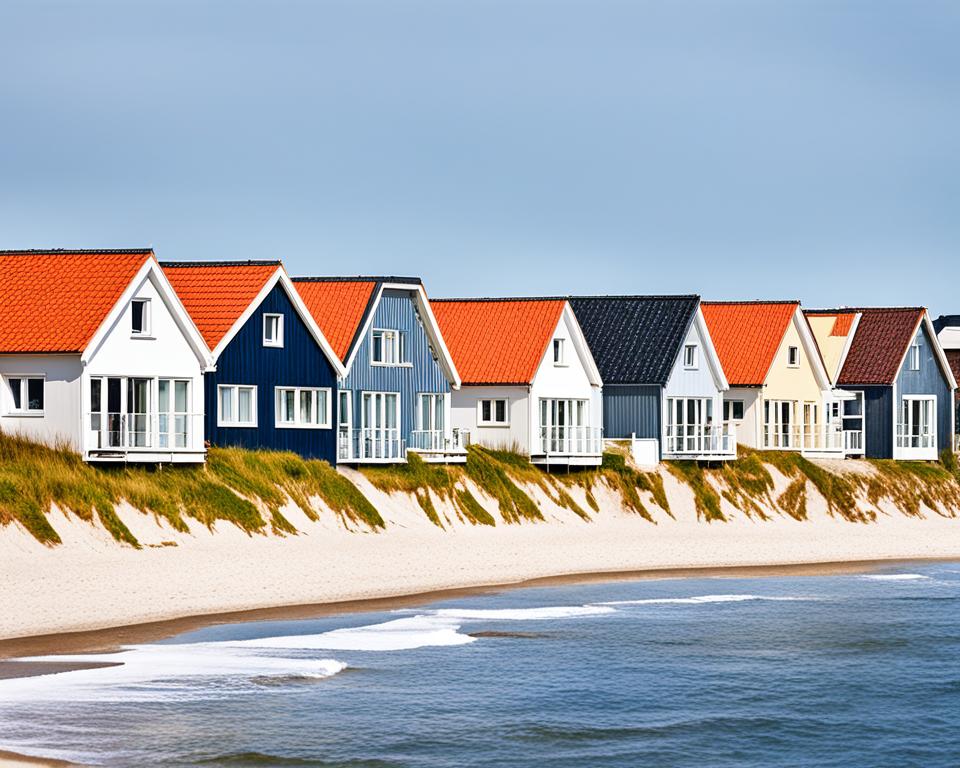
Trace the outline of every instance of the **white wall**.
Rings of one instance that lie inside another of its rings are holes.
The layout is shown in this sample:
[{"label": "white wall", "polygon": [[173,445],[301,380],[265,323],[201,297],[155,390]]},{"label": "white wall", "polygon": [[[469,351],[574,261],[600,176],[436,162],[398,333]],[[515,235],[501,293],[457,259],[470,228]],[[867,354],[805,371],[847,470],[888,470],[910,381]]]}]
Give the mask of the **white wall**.
[{"label": "white wall", "polygon": [[[0,388],[0,428],[3,432],[14,434],[18,433],[37,441],[53,445],[59,442],[66,442],[75,450],[81,450],[80,437],[80,384],[82,369],[79,355],[0,355],[0,374],[3,378]],[[6,376],[41,374],[45,376],[44,397],[44,411],[42,416],[30,416],[11,413],[12,403]]]},{"label": "white wall", "polygon": [[723,393],[718,389],[713,369],[706,353],[702,333],[696,322],[690,325],[682,346],[693,344],[698,347],[698,361],[696,369],[685,369],[683,362],[683,347],[675,363],[669,379],[664,389],[662,423],[665,438],[667,424],[666,407],[667,398],[674,397],[710,398],[713,402],[713,423],[717,425],[722,424],[722,413]]},{"label": "white wall", "polygon": [[724,393],[723,399],[727,401],[740,400],[744,401],[744,417],[742,421],[729,421],[736,430],[737,443],[758,449],[761,442],[760,429],[762,418],[760,411],[761,395],[761,388],[752,388],[732,388]]},{"label": "white wall", "polygon": [[[466,386],[451,392],[451,423],[454,428],[471,430],[471,441],[495,449],[506,449],[517,447],[521,452],[529,453],[529,435],[528,431],[529,415],[529,395],[527,387],[490,386],[475,387]],[[478,402],[483,399],[507,399],[509,423],[507,426],[478,426]]]},{"label": "white wall", "polygon": [[945,349],[960,349],[960,327],[955,327],[950,326],[942,328],[938,335],[938,339],[941,345]]}]

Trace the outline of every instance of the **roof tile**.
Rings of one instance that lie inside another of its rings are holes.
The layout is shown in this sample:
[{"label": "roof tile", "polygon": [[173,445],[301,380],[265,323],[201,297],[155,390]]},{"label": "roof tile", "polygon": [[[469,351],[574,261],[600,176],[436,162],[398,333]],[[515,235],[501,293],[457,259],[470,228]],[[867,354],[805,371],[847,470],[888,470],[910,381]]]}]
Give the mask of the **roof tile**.
[{"label": "roof tile", "polygon": [[799,306],[799,302],[703,302],[701,306],[713,341],[730,386],[761,386],[765,380],[791,320]]},{"label": "roof tile", "polygon": [[379,280],[333,279],[314,280],[301,278],[293,278],[296,289],[338,357],[345,363]]},{"label": "roof tile", "polygon": [[924,313],[923,308],[867,308],[856,310],[862,314],[837,383],[844,385],[893,385],[899,372],[899,368]]}]

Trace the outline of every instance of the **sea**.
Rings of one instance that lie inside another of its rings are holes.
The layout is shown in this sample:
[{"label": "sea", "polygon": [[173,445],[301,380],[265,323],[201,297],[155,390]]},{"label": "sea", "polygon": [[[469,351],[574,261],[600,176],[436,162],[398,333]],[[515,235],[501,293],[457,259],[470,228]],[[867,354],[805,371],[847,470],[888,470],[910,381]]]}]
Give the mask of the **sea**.
[{"label": "sea", "polygon": [[214,626],[99,656],[53,657],[57,660],[102,660],[116,666],[0,681],[0,749],[103,766],[303,766],[373,768],[476,766],[573,767],[877,766],[960,767],[960,563],[893,566],[862,574],[736,578],[726,577],[629,580],[505,590],[384,612],[343,614],[310,620],[249,622]]}]

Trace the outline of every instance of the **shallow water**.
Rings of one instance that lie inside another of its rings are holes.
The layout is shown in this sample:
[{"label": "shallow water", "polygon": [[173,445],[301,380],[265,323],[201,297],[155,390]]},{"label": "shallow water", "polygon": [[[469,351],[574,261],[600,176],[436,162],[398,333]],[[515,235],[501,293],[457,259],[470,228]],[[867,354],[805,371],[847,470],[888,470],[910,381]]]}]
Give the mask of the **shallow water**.
[{"label": "shallow water", "polygon": [[307,621],[261,622],[213,627],[102,657],[121,666],[0,682],[0,748],[105,765],[504,766],[960,766],[960,564],[940,564],[894,569],[870,575],[645,580],[517,590],[385,613],[352,614]]}]

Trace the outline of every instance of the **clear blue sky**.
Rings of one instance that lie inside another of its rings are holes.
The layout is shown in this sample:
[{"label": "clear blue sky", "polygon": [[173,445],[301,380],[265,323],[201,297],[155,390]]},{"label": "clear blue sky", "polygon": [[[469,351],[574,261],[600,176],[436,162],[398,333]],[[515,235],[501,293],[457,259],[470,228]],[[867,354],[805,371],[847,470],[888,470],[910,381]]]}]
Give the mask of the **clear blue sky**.
[{"label": "clear blue sky", "polygon": [[800,298],[808,305],[922,303],[936,313],[960,310],[957,288],[960,216],[960,3],[910,0],[579,2],[346,0],[342,2],[4,2],[0,10],[0,247],[154,246],[161,259],[283,258],[292,274],[421,274],[431,295],[698,292],[709,298]]}]

